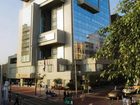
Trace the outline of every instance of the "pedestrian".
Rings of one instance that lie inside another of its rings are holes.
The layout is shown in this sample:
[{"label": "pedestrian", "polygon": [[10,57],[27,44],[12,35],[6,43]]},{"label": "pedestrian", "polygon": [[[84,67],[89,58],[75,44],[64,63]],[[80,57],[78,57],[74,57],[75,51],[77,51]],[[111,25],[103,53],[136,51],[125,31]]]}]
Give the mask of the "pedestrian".
[{"label": "pedestrian", "polygon": [[3,105],[8,105],[9,98],[8,100],[9,97],[8,96],[9,92],[8,94],[8,88],[9,84],[6,80],[5,83],[2,89],[2,95],[3,101]]},{"label": "pedestrian", "polygon": [[45,93],[46,93],[46,99],[48,99],[49,93],[49,91],[47,89]]},{"label": "pedestrian", "polygon": [[70,93],[68,92],[67,91],[66,97],[70,97]]},{"label": "pedestrian", "polygon": [[67,95],[65,90],[63,94],[64,95],[63,99],[64,101]]},{"label": "pedestrian", "polygon": [[126,98],[124,96],[122,100],[123,104],[124,105],[126,105]]},{"label": "pedestrian", "polygon": [[14,105],[20,105],[19,102],[19,96],[17,94],[16,96]]}]

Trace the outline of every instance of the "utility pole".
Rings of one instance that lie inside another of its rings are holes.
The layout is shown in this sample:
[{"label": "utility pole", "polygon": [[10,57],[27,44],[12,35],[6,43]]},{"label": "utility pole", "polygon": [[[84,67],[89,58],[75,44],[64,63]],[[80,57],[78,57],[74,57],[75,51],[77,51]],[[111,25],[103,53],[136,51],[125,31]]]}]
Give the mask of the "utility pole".
[{"label": "utility pole", "polygon": [[35,73],[35,97],[37,94],[37,77]]},{"label": "utility pole", "polygon": [[[37,68],[37,54],[36,55],[36,59],[34,67],[35,67],[35,97],[37,94],[37,86],[38,79],[38,75],[37,71],[38,73]],[[35,52],[37,53],[37,51]]]},{"label": "utility pole", "polygon": [[[35,91],[34,89],[35,93],[34,93],[36,97],[37,93],[37,89],[38,77],[38,68],[37,67],[38,63],[37,65],[38,61],[37,63],[38,57],[38,53],[37,49],[38,51],[37,45],[37,41],[36,39],[33,43],[33,46],[35,50],[35,59],[34,64],[35,76],[34,74],[35,78],[34,76],[35,80],[35,89],[34,87]],[[35,41],[36,41],[36,42],[35,43]]]},{"label": "utility pole", "polygon": [[77,96],[77,73],[76,64],[76,60],[74,60],[74,64],[75,68],[74,67],[75,71],[75,86],[76,98]]}]

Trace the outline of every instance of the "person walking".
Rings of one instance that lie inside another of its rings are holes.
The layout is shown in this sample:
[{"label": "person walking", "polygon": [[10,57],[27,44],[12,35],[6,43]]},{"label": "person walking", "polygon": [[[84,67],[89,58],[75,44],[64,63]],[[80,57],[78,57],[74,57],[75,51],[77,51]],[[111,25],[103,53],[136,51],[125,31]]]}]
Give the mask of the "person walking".
[{"label": "person walking", "polygon": [[63,99],[64,101],[67,95],[65,89],[63,95]]},{"label": "person walking", "polygon": [[7,81],[5,81],[5,83],[2,89],[2,93],[3,101],[3,105],[8,105],[8,103],[9,99],[7,98],[9,98],[8,95],[8,90],[9,82]]}]

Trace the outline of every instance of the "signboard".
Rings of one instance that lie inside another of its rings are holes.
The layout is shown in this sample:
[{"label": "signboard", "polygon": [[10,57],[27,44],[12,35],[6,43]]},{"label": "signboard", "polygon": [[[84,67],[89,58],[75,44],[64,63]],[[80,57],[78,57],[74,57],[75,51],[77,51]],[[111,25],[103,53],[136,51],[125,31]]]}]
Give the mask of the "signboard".
[{"label": "signboard", "polygon": [[19,78],[30,78],[30,75],[28,74],[18,74],[20,73],[16,74],[16,77]]}]

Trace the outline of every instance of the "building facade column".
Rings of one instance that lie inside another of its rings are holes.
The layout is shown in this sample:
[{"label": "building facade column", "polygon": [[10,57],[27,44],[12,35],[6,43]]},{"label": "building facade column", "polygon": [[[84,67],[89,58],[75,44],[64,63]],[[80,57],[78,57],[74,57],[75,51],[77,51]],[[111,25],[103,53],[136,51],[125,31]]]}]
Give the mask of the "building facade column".
[{"label": "building facade column", "polygon": [[20,85],[22,88],[23,84],[23,78],[20,78]]}]

